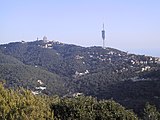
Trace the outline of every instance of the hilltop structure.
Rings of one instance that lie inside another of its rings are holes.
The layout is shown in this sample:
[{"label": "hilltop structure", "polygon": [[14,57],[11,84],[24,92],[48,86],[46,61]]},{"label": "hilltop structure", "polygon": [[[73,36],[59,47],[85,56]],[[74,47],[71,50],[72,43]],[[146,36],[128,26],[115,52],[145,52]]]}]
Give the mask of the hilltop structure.
[{"label": "hilltop structure", "polygon": [[105,35],[104,24],[103,25],[102,35],[103,43],[103,48],[105,48]]},{"label": "hilltop structure", "polygon": [[47,37],[45,35],[43,38],[44,43],[45,42],[47,42]]}]

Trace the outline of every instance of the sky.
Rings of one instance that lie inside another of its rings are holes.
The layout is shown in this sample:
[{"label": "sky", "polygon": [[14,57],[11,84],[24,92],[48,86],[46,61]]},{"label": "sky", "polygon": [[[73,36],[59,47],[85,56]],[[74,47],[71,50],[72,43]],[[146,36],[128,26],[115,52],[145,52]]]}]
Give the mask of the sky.
[{"label": "sky", "polygon": [[0,44],[3,44],[11,42],[23,41],[33,41],[37,39],[37,38],[42,39],[44,35],[50,40],[54,40],[69,44],[73,44],[78,45],[85,47],[94,46],[102,46],[102,38],[101,34],[103,22],[105,26],[106,37],[104,46],[114,48],[131,53],[160,57],[160,0],[0,0]]}]

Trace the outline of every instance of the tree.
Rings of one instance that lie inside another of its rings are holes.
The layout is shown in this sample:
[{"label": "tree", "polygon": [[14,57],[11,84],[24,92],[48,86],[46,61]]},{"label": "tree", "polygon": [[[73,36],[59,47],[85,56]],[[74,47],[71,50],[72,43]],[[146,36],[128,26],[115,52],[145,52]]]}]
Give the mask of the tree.
[{"label": "tree", "polygon": [[150,105],[149,103],[146,103],[144,110],[144,120],[159,120],[160,118],[160,113],[159,113],[154,105]]},{"label": "tree", "polygon": [[3,120],[39,120],[52,120],[54,119],[52,111],[50,110],[49,103],[50,103],[48,97],[36,96],[31,93],[32,92],[27,90],[21,89],[15,91],[10,89],[5,89],[1,83],[0,85],[0,119]]}]

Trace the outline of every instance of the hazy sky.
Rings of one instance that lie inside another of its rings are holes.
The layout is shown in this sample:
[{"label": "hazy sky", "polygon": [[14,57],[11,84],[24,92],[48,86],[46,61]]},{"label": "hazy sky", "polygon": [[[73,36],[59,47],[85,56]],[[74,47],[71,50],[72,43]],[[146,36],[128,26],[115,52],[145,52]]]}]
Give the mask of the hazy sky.
[{"label": "hazy sky", "polygon": [[36,40],[37,36],[41,39],[45,34],[49,40],[56,40],[61,42],[79,45],[84,46],[102,46],[102,40],[101,36],[102,24],[105,24],[106,35],[106,39],[105,43],[107,47],[111,47],[130,52],[130,53],[143,54],[151,55],[160,57],[160,0],[0,0],[0,43],[6,43],[23,40],[27,41],[31,41]]}]

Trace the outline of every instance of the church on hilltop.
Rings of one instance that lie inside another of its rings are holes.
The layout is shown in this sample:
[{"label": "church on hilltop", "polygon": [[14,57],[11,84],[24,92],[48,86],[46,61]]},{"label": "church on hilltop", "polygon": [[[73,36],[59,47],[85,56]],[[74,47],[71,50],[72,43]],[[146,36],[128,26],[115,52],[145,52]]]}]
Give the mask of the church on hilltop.
[{"label": "church on hilltop", "polygon": [[46,36],[44,36],[43,39],[44,42],[46,43],[48,41]]}]

